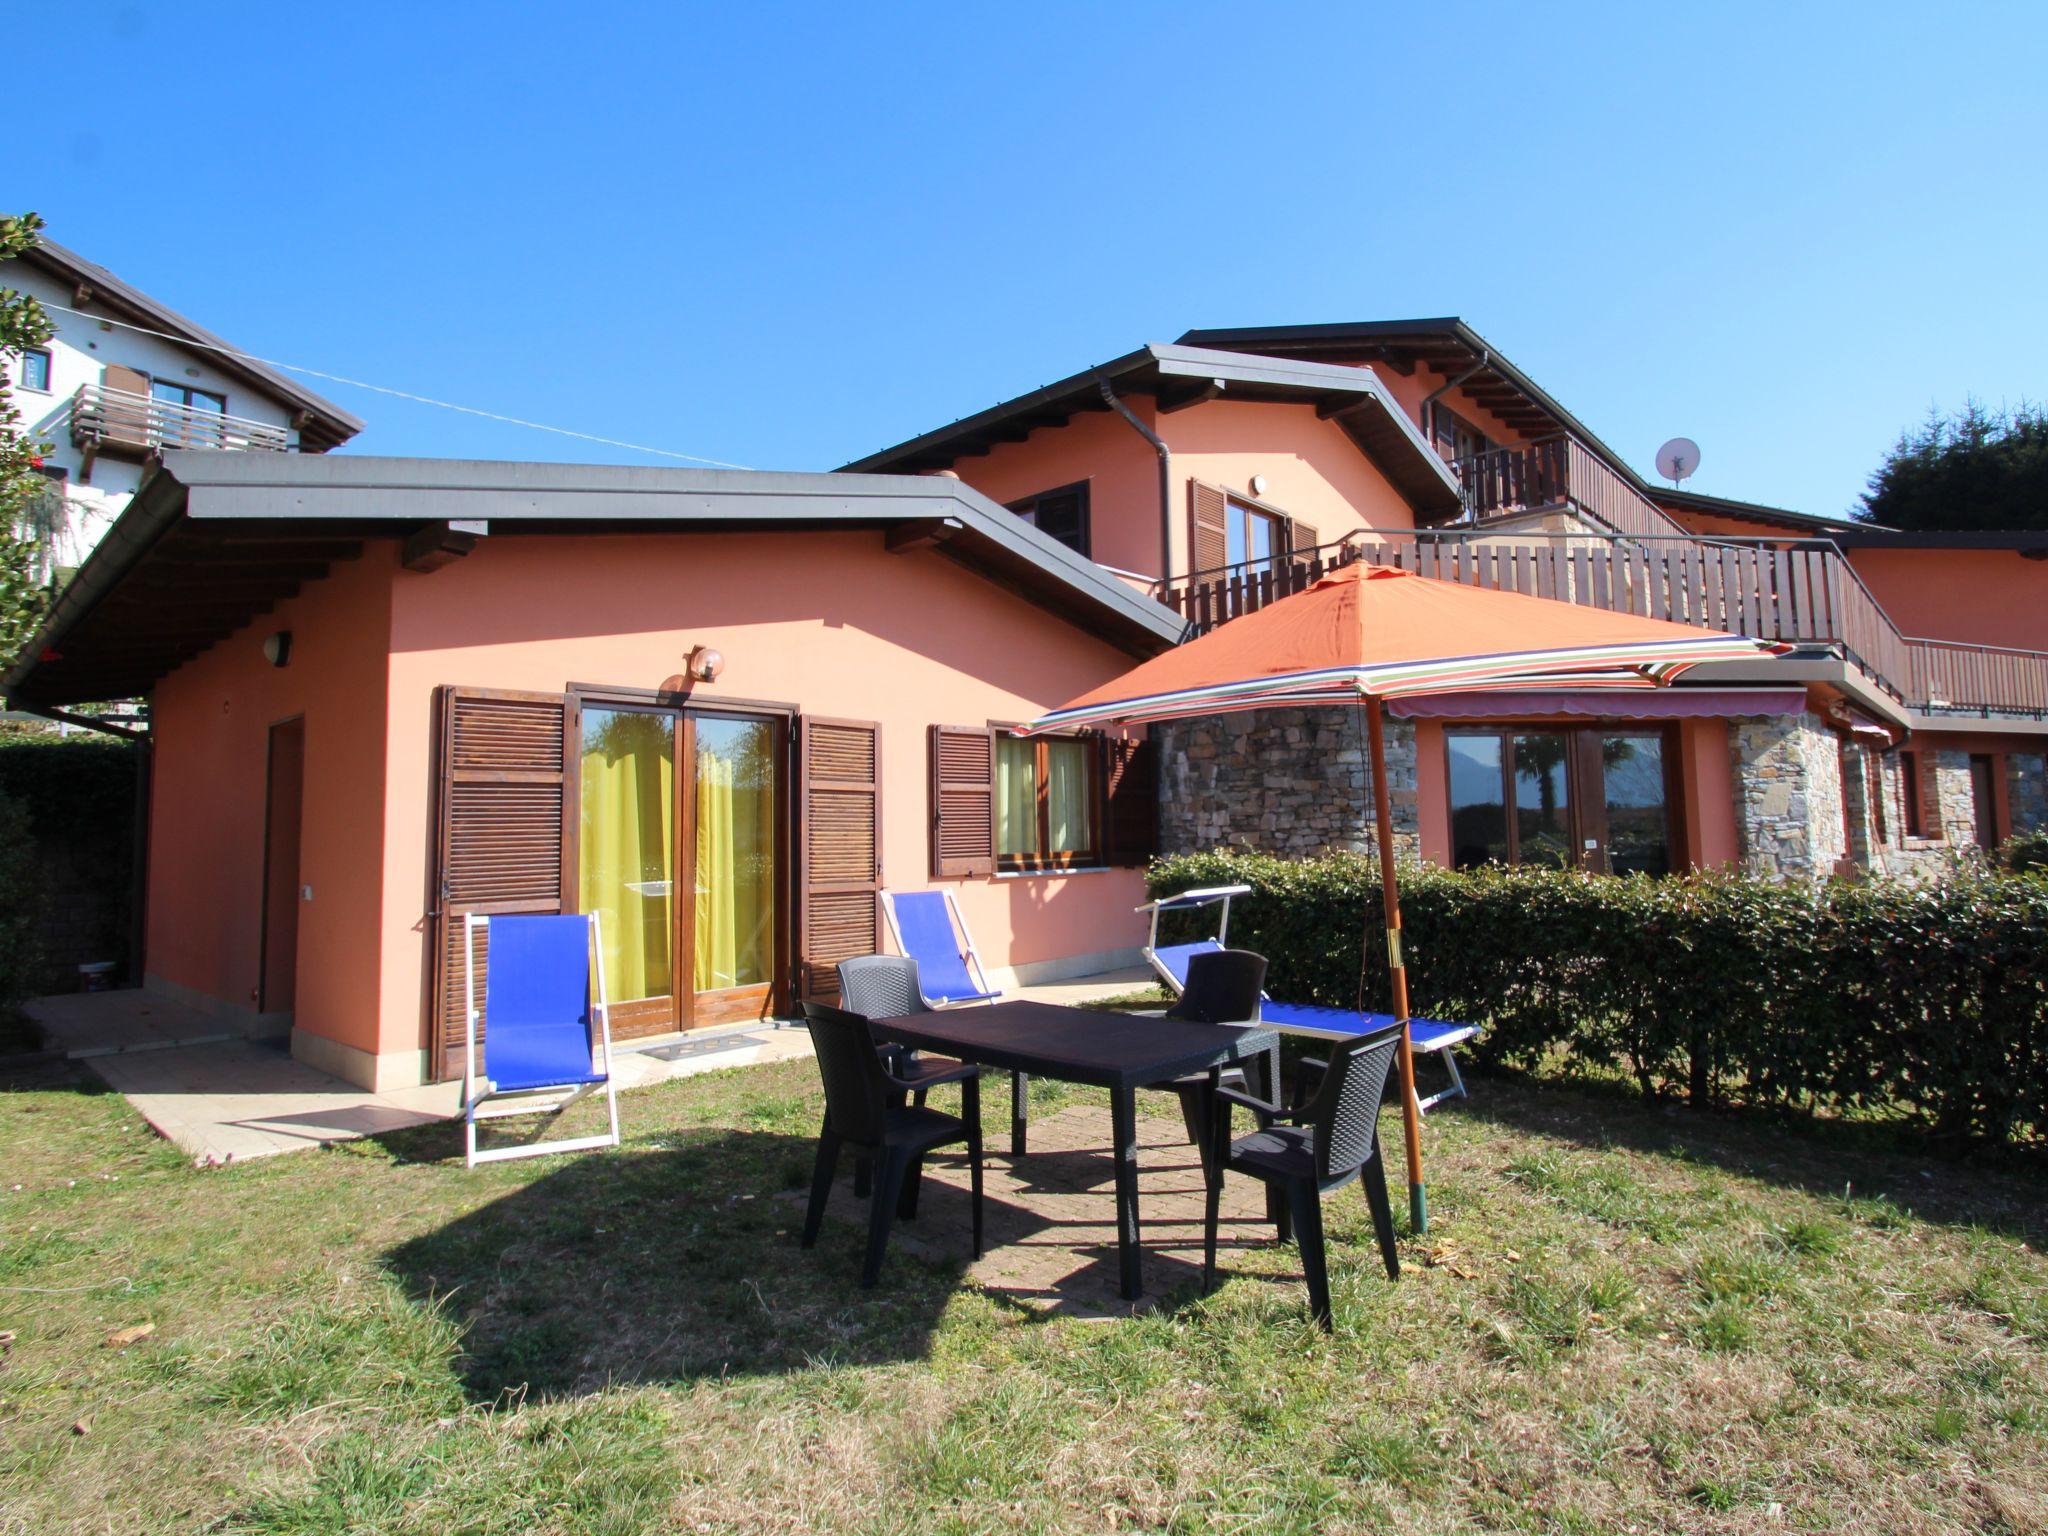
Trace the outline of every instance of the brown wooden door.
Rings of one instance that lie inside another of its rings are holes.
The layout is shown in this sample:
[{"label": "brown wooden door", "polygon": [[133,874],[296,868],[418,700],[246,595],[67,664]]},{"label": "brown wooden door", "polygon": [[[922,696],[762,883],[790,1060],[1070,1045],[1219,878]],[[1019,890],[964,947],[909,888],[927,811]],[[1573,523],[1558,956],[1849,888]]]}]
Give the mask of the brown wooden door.
[{"label": "brown wooden door", "polygon": [[[565,696],[445,687],[439,697],[436,860],[432,876],[431,930],[434,948],[434,988],[428,1046],[436,1076],[460,1075],[466,1026],[465,919],[472,914],[547,913],[575,910],[568,894],[572,846],[568,834],[570,753]],[[486,941],[480,937],[470,958],[478,984],[478,1006],[481,1010]]]},{"label": "brown wooden door", "polygon": [[304,756],[304,719],[300,717],[271,726],[268,742],[264,881],[259,1008],[264,1013],[286,1013],[294,1008],[297,933],[301,895],[300,862]]},{"label": "brown wooden door", "polygon": [[1997,759],[1989,754],[1973,754],[1969,761],[1972,789],[1974,834],[1977,845],[1987,851],[1995,849],[2000,841],[1997,799]]}]

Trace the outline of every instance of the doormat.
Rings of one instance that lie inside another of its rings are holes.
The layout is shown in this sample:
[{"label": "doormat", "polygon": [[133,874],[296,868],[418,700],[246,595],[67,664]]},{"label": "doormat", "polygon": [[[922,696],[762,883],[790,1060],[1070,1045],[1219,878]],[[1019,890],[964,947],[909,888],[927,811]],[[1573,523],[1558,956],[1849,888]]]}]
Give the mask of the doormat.
[{"label": "doormat", "polygon": [[751,1034],[732,1034],[692,1040],[686,1040],[645,1050],[639,1053],[652,1058],[672,1062],[766,1043],[763,1037]]}]

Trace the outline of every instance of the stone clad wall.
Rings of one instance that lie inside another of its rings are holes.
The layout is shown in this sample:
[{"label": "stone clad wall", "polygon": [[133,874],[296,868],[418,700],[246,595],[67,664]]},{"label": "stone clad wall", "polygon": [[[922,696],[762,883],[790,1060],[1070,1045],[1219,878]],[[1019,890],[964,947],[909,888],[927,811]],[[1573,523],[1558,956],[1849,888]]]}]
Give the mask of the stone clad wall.
[{"label": "stone clad wall", "polygon": [[2048,753],[2014,753],[2007,756],[2007,781],[2010,828],[2014,834],[2048,828]]},{"label": "stone clad wall", "polygon": [[1827,879],[1847,853],[1837,737],[1810,712],[1799,715],[1746,718],[1734,721],[1731,736],[1738,829],[1745,868],[1752,873],[1810,882]]},{"label": "stone clad wall", "polygon": [[[1162,853],[1180,853],[1226,846],[1250,847],[1292,858],[1336,850],[1372,852],[1375,844],[1364,711],[1336,705],[1217,714],[1153,726],[1160,762],[1160,828]],[[1386,746],[1397,857],[1420,857],[1415,734],[1412,722],[1386,721]]]}]

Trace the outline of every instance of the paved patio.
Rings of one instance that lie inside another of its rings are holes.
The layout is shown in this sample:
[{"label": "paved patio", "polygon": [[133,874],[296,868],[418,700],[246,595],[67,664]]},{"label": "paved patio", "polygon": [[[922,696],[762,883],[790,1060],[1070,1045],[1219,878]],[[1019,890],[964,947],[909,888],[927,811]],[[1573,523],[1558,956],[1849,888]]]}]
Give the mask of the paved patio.
[{"label": "paved patio", "polygon": [[[248,1039],[201,1010],[156,992],[129,989],[35,999],[25,1006],[53,1050],[88,1067],[131,1102],[153,1127],[200,1163],[223,1164],[381,1133],[459,1114],[460,1085],[452,1082],[374,1093],[328,1075],[292,1058],[283,1039]],[[703,1072],[810,1055],[809,1036],[801,1026],[762,1024],[658,1037],[615,1048],[615,1070],[621,1090]],[[1128,993],[1150,982],[1150,970],[1130,969],[1021,989],[1017,996],[1076,1005]]]},{"label": "paved patio", "polygon": [[[1201,1167],[1170,1097],[1140,1095],[1139,1175],[1144,1297],[1134,1303],[1120,1297],[1108,1098],[1068,1106],[1031,1125],[1029,1154],[1011,1159],[1005,1137],[991,1142],[985,1154],[985,1253],[966,1278],[993,1296],[1037,1312],[1086,1318],[1117,1318],[1158,1306],[1175,1292],[1200,1282],[1204,1191]],[[942,1262],[958,1262],[971,1244],[969,1174],[964,1152],[943,1151],[928,1165],[918,1219],[893,1227],[890,1248]],[[1261,1186],[1243,1177],[1225,1181],[1219,1248],[1219,1276],[1228,1276],[1233,1251],[1275,1241]],[[849,1156],[843,1160],[818,1246],[834,1245],[856,1258],[865,1240],[868,1203],[853,1196]],[[800,1212],[808,1194],[795,1190],[784,1196]],[[1004,1080],[996,1073],[983,1090],[987,1095]]]}]

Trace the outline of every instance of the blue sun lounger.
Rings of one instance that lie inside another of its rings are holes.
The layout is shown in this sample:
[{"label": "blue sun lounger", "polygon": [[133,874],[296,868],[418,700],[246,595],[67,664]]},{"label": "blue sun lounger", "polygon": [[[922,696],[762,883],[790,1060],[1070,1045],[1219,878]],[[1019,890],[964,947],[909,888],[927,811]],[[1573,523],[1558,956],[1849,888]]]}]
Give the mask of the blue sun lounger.
[{"label": "blue sun lounger", "polygon": [[[531,916],[468,916],[465,928],[465,984],[468,1023],[465,1044],[464,1101],[467,1164],[620,1145],[598,917],[590,914]],[[610,1132],[478,1151],[477,1127],[479,1120],[559,1111],[601,1087],[609,1098]],[[476,940],[480,929],[486,938],[481,1011],[476,970]],[[481,1074],[477,1047],[480,1022],[487,1033]]]},{"label": "blue sun lounger", "polygon": [[[1149,937],[1143,953],[1156,972],[1177,994],[1185,988],[1189,961],[1194,955],[1227,948],[1230,899],[1250,892],[1247,885],[1195,889],[1136,908],[1151,915]],[[1348,1040],[1379,1032],[1399,1022],[1389,1014],[1265,1000],[1260,1022],[1286,1033],[1332,1040]],[[1450,1086],[1418,1103],[1423,1112],[1448,1098],[1467,1094],[1453,1052],[1479,1033],[1475,1025],[1411,1017],[1410,1032],[1414,1051],[1438,1055],[1448,1073]],[[1158,944],[1160,914],[1196,910],[1209,905],[1220,908],[1216,937],[1172,945]]]},{"label": "blue sun lounger", "polygon": [[920,993],[928,1007],[936,1009],[962,1003],[989,1003],[1002,995],[988,987],[977,951],[949,890],[882,892],[883,910],[899,952],[916,960]]}]

